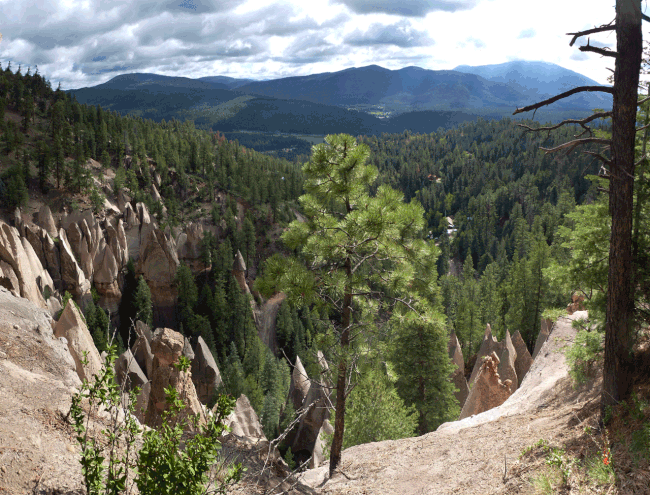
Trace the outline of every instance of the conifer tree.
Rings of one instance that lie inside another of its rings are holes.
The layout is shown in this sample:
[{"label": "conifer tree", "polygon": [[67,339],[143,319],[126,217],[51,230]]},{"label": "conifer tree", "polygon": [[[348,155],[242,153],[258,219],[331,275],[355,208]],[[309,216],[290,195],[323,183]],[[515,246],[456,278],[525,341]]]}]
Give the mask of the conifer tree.
[{"label": "conifer tree", "polygon": [[304,305],[317,301],[329,307],[339,337],[338,370],[336,381],[336,412],[335,429],[330,458],[330,475],[337,467],[340,460],[345,424],[346,397],[348,390],[349,365],[355,342],[364,330],[372,327],[377,314],[379,299],[395,307],[414,307],[409,301],[422,295],[431,296],[435,290],[435,246],[427,244],[420,236],[424,226],[423,209],[417,202],[404,203],[404,195],[384,185],[379,187],[373,197],[368,193],[378,174],[376,167],[367,163],[369,148],[348,135],[328,135],[325,144],[315,146],[311,161],[303,166],[305,194],[299,199],[308,221],[303,222],[294,221],[282,237],[289,248],[298,250],[305,258],[311,270],[303,270],[298,263],[287,263],[286,275],[278,282],[290,297]]}]

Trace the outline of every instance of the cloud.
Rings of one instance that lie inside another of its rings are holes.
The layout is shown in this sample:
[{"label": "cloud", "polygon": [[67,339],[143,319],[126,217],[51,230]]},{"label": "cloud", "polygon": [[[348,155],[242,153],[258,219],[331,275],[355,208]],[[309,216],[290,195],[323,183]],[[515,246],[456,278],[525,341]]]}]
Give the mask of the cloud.
[{"label": "cloud", "polygon": [[355,13],[360,14],[382,13],[396,15],[411,17],[424,17],[430,12],[439,11],[454,12],[462,10],[469,10],[475,7],[479,0],[334,0],[345,5]]},{"label": "cloud", "polygon": [[530,28],[528,29],[522,30],[518,36],[518,39],[533,38],[536,34],[536,33],[535,29]]},{"label": "cloud", "polygon": [[372,24],[364,33],[357,29],[344,38],[344,42],[350,45],[357,46],[394,45],[403,48],[421,46],[425,46],[433,44],[433,40],[429,37],[427,32],[414,29],[407,20],[403,20],[396,23],[388,25],[377,23]]}]

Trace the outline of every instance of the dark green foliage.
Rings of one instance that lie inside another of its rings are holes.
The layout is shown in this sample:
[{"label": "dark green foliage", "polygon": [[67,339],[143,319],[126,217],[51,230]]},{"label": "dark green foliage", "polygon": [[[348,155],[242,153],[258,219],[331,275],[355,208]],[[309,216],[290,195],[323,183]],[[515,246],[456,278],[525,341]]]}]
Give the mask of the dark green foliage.
[{"label": "dark green foliage", "polygon": [[0,193],[2,196],[2,201],[8,209],[13,210],[14,208],[26,205],[29,198],[28,190],[25,181],[24,168],[17,164],[7,170],[2,177],[2,185],[0,185]]},{"label": "dark green foliage", "polygon": [[84,315],[89,332],[97,349],[100,353],[108,350],[108,340],[111,333],[110,321],[108,315],[105,310],[98,306],[92,301],[87,306]]},{"label": "dark green foliage", "polygon": [[153,308],[150,289],[145,279],[142,276],[138,277],[137,286],[134,294],[133,305],[136,320],[139,320],[151,326],[153,322]]},{"label": "dark green foliage", "polygon": [[418,414],[418,431],[421,435],[434,430],[443,422],[456,420],[460,412],[454,393],[454,387],[448,378],[454,369],[447,352],[447,336],[444,325],[439,316],[435,315],[427,318],[412,316],[394,320],[394,329],[392,347],[393,351],[392,362],[398,377],[397,388],[405,403],[414,405]]}]

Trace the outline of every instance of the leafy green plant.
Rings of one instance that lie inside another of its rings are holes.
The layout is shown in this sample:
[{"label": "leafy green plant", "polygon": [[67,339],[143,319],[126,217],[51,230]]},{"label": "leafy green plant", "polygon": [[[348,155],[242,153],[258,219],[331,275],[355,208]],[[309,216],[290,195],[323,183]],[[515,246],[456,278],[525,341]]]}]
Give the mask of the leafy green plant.
[{"label": "leafy green plant", "polygon": [[520,458],[523,457],[534,450],[539,449],[548,449],[548,441],[544,439],[539,439],[537,442],[524,448],[521,454],[520,453]]},{"label": "leafy green plant", "polygon": [[[219,438],[225,429],[224,420],[234,406],[235,400],[226,396],[219,396],[214,414],[208,414],[204,424],[200,424],[199,416],[179,420],[179,413],[187,406],[174,388],[165,389],[166,401],[169,407],[163,414],[162,426],[158,429],[151,429],[142,434],[143,444],[139,451],[135,452],[135,441],[141,431],[134,415],[138,387],[130,391],[125,414],[122,402],[122,389],[115,380],[114,364],[116,357],[116,345],[110,344],[104,366],[91,382],[84,381],[80,391],[73,396],[70,413],[81,449],[82,474],[88,495],[115,495],[132,492],[134,483],[141,495],[167,494],[182,495],[197,495],[206,493],[208,483],[212,481],[208,474],[211,467],[217,463],[220,447]],[[240,463],[223,469],[219,479],[211,489],[211,493],[225,493],[228,487],[240,480],[243,469]],[[109,416],[109,426],[94,435],[91,434],[90,422],[102,408]],[[184,434],[191,421],[197,434],[186,440]],[[185,359],[176,366],[183,372],[187,370],[189,361]]]},{"label": "leafy green plant", "polygon": [[547,465],[557,468],[561,474],[563,484],[567,484],[568,481],[572,473],[574,464],[575,464],[577,459],[569,458],[564,450],[560,448],[550,448],[546,461]]},{"label": "leafy green plant", "polygon": [[586,471],[588,478],[594,482],[601,484],[606,484],[613,483],[615,479],[614,471],[611,463],[609,457],[605,457],[600,455],[596,455],[588,459],[586,465]]},{"label": "leafy green plant", "polygon": [[632,433],[631,450],[636,453],[647,459],[650,459],[650,422],[645,422],[641,428]]},{"label": "leafy green plant", "polygon": [[593,375],[594,365],[601,355],[603,348],[603,344],[604,336],[602,332],[594,331],[580,330],[576,336],[574,343],[565,351],[566,360],[569,367],[569,374],[577,385],[584,383],[587,379]]}]

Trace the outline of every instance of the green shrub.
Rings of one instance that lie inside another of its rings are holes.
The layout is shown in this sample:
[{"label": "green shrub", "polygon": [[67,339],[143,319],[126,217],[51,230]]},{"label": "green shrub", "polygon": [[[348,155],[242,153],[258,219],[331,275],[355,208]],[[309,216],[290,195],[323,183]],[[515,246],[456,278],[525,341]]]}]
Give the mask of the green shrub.
[{"label": "green shrub", "polygon": [[565,354],[569,370],[569,374],[577,385],[584,383],[587,379],[593,375],[594,365],[601,355],[603,348],[604,333],[596,331],[580,330],[576,336],[574,343],[566,350]]},{"label": "green shrub", "polygon": [[[168,410],[163,413],[163,423],[160,428],[146,431],[143,435],[143,444],[139,452],[135,452],[135,441],[140,429],[134,415],[138,388],[131,389],[127,406],[127,412],[122,419],[119,414],[122,409],[122,390],[115,380],[114,364],[116,357],[116,347],[113,343],[108,349],[105,365],[91,383],[84,381],[81,390],[73,396],[70,413],[81,449],[81,463],[84,482],[88,495],[115,495],[123,493],[131,493],[133,486],[126,486],[135,474],[134,482],[141,495],[197,495],[207,493],[207,485],[213,481],[207,473],[216,462],[221,445],[218,439],[225,429],[224,420],[234,407],[234,399],[224,396],[217,398],[216,414],[207,416],[205,425],[199,425],[199,416],[190,418],[198,433],[188,440],[181,441],[189,420],[179,420],[178,413],[187,406],[172,387],[165,389]],[[237,464],[224,471],[209,493],[224,493],[228,487],[239,481],[243,470],[241,464]],[[106,409],[110,417],[109,426],[101,431],[99,439],[89,435],[89,418],[94,417],[100,408]],[[187,368],[187,362],[180,362],[179,371]],[[89,411],[82,409],[82,402],[88,401]]]}]

